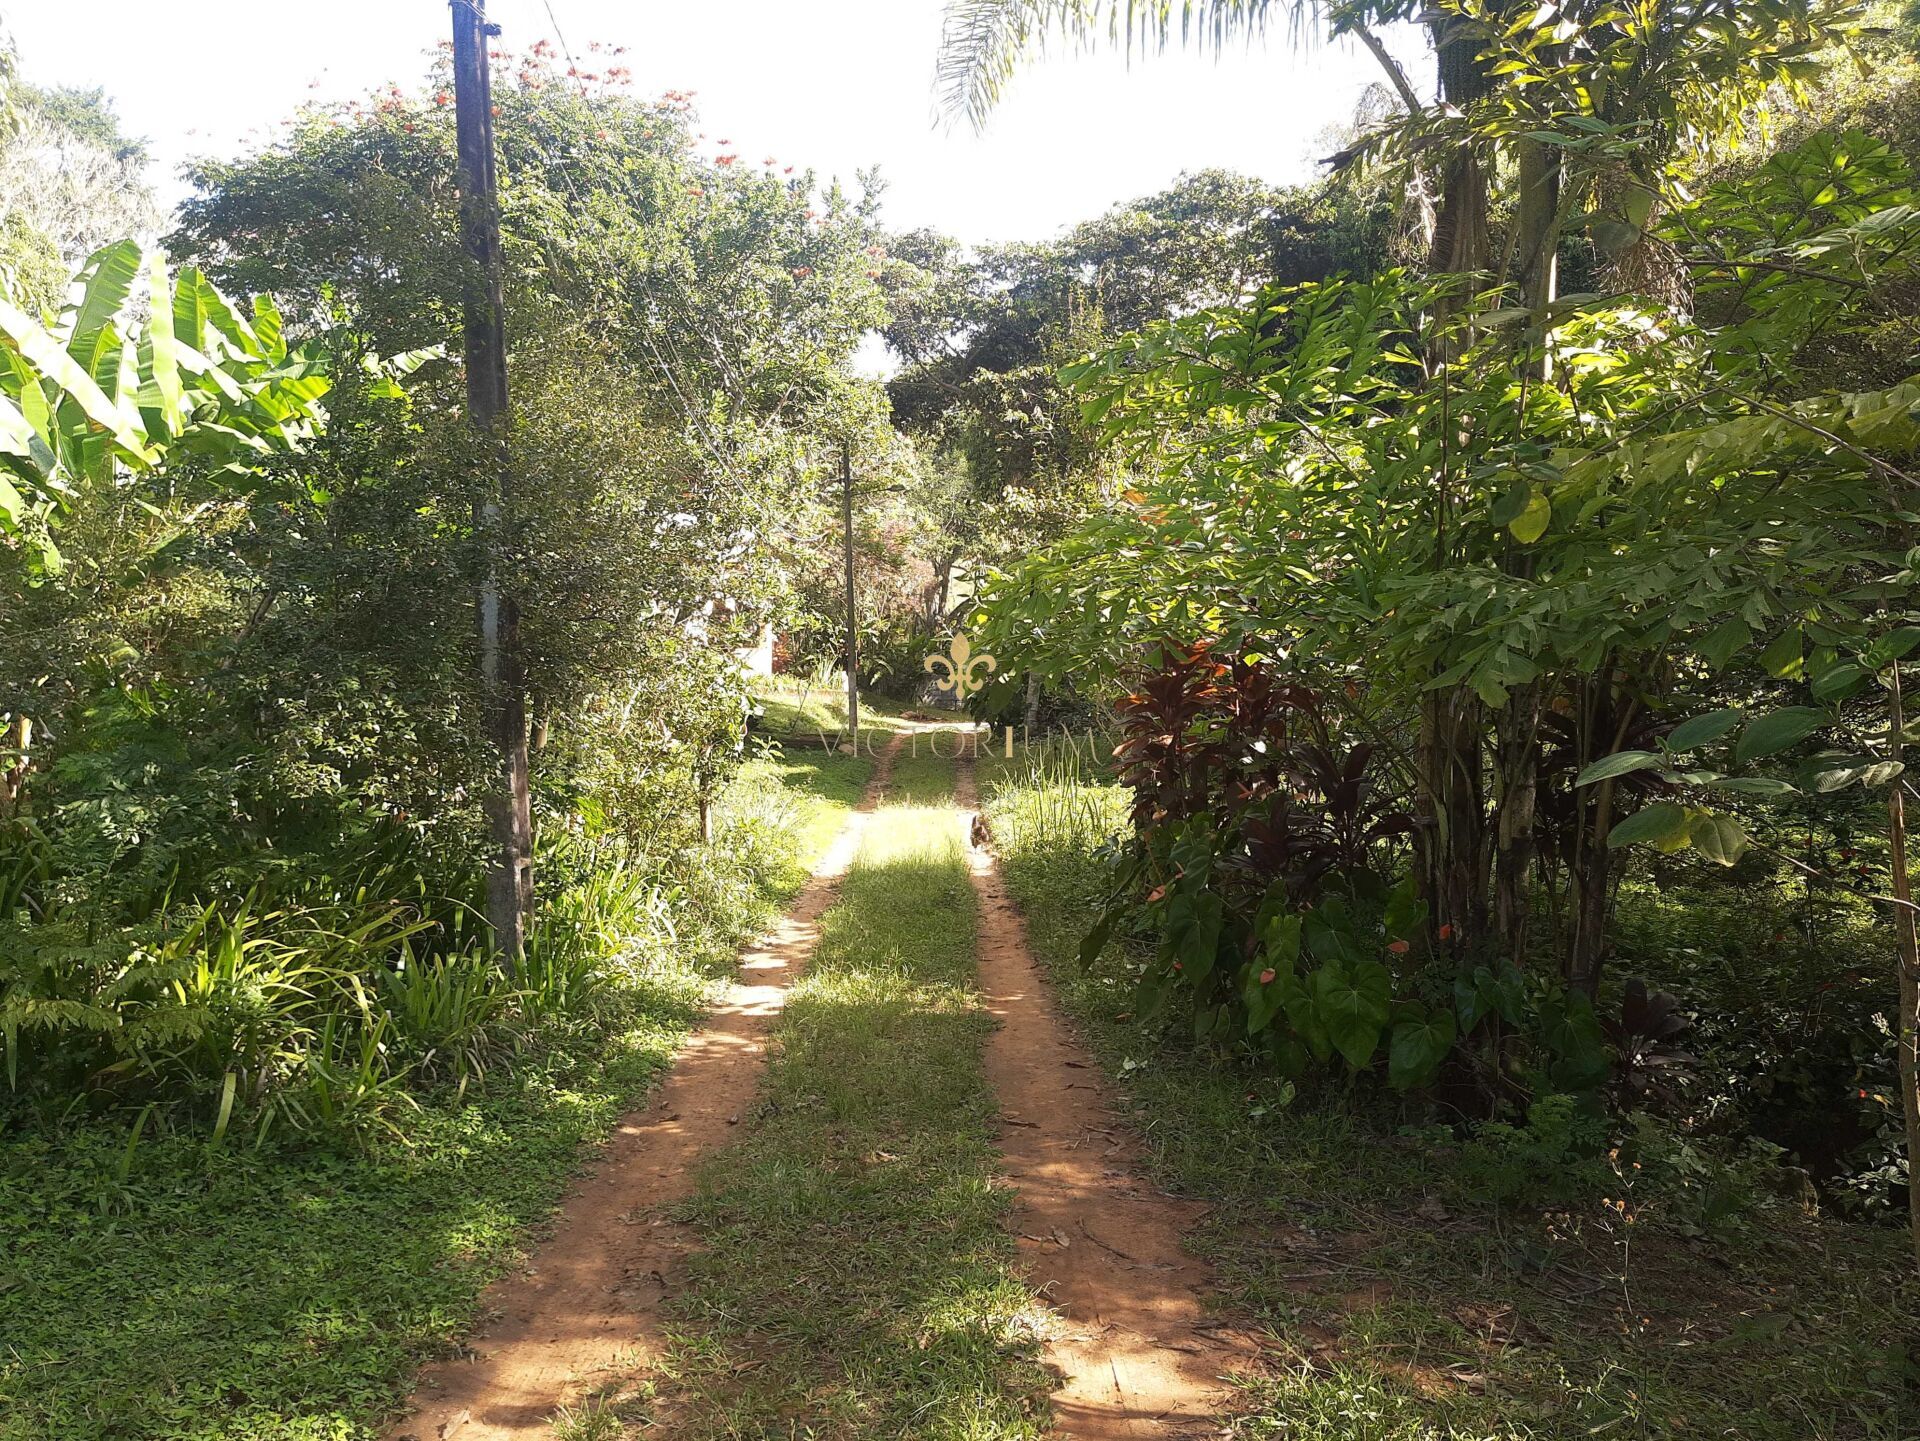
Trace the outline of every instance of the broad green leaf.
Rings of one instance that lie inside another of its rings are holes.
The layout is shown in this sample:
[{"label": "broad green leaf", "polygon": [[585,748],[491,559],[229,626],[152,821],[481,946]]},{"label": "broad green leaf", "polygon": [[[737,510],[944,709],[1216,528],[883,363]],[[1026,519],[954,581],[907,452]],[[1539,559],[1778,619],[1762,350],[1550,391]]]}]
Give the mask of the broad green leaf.
[{"label": "broad green leaf", "polygon": [[1713,776],[1699,782],[1708,788],[1733,793],[1760,796],[1774,796],[1797,793],[1797,787],[1783,780],[1767,777],[1739,777]]},{"label": "broad green leaf", "polygon": [[1823,669],[1810,683],[1810,689],[1816,699],[1830,701],[1841,698],[1856,689],[1867,676],[1867,670],[1857,662],[1843,661]]},{"label": "broad green leaf", "polygon": [[260,359],[269,359],[252,329],[233,306],[197,267],[182,268],[176,280],[176,293],[192,291],[197,312],[207,330],[201,332],[206,342],[202,347],[211,352],[221,348],[212,341],[213,334],[219,336],[239,356]]},{"label": "broad green leaf", "polygon": [[1608,835],[1608,847],[1618,848],[1633,844],[1644,844],[1657,848],[1669,847],[1676,849],[1684,847],[1689,827],[1689,818],[1685,807],[1670,801],[1662,801],[1648,805],[1615,825]]},{"label": "broad green leaf", "polygon": [[1371,1059],[1390,1014],[1391,977],[1384,965],[1366,958],[1350,965],[1331,963],[1315,972],[1310,983],[1315,1007],[1335,1048],[1355,1070],[1363,1068]]},{"label": "broad green leaf", "polygon": [[1523,544],[1532,544],[1543,536],[1551,521],[1551,504],[1543,493],[1534,491],[1522,512],[1508,526],[1510,533]]},{"label": "broad green leaf", "polygon": [[1751,642],[1752,632],[1743,618],[1736,616],[1724,622],[1695,647],[1703,659],[1716,671],[1724,667],[1731,657]]},{"label": "broad green leaf", "polygon": [[1158,964],[1149,966],[1138,981],[1133,998],[1133,1008],[1137,1016],[1144,1020],[1157,1016],[1164,1007],[1173,988],[1174,974],[1169,967]]},{"label": "broad green leaf", "polygon": [[1471,976],[1461,973],[1455,979],[1455,1004],[1461,1030],[1470,1031],[1487,1015],[1498,1015],[1510,1021],[1518,1020],[1522,1001],[1520,984],[1516,972],[1498,978],[1486,965],[1474,967]]},{"label": "broad green leaf", "polygon": [[1591,1003],[1585,995],[1574,992],[1548,998],[1540,1006],[1540,1028],[1542,1036],[1554,1058],[1550,1073],[1555,1084],[1568,1091],[1584,1090],[1603,1082],[1608,1074],[1609,1062],[1604,1033]]},{"label": "broad green leaf", "polygon": [[1779,678],[1797,679],[1803,670],[1803,634],[1797,626],[1782,632],[1762,652],[1760,663],[1767,673]]},{"label": "broad green leaf", "polygon": [[1741,710],[1728,708],[1712,711],[1690,718],[1677,727],[1666,737],[1665,744],[1671,752],[1684,753],[1721,739],[1739,724],[1743,714]]},{"label": "broad green leaf", "polygon": [[1390,1086],[1403,1092],[1432,1080],[1456,1038],[1455,1016],[1447,1010],[1439,1010],[1424,1018],[1402,1020],[1394,1026],[1390,1040],[1388,1074]]},{"label": "broad green leaf", "polygon": [[1089,968],[1096,963],[1109,941],[1118,919],[1119,911],[1117,907],[1109,907],[1100,917],[1082,940],[1078,952],[1080,964],[1084,968]]},{"label": "broad green leaf", "polygon": [[1242,998],[1247,1014],[1247,1035],[1252,1036],[1267,1028],[1283,1008],[1288,997],[1298,986],[1290,964],[1282,971],[1263,958],[1257,957],[1245,967],[1242,984]]},{"label": "broad green leaf", "polygon": [[69,396],[89,423],[107,433],[130,454],[149,463],[154,457],[143,436],[129,426],[124,415],[84,368],[44,327],[6,300],[0,298],[0,333],[13,342],[21,357]]},{"label": "broad green leaf", "polygon": [[1490,508],[1490,519],[1495,526],[1506,527],[1518,519],[1527,508],[1534,494],[1534,489],[1525,478],[1515,479]]},{"label": "broad green leaf", "polygon": [[41,378],[17,351],[5,345],[0,345],[0,365],[12,374],[12,385],[4,389],[14,396],[25,420],[40,440],[46,458],[40,462],[43,469],[50,471],[57,463],[52,448],[57,438],[55,419]]},{"label": "broad green leaf", "polygon": [[1905,658],[1920,641],[1920,627],[1908,626],[1898,628],[1875,640],[1867,651],[1867,663],[1877,670],[1896,660]]},{"label": "broad green leaf", "polygon": [[1735,818],[1721,813],[1700,811],[1693,814],[1688,833],[1689,842],[1702,856],[1723,866],[1733,866],[1748,849],[1749,839],[1744,829]]},{"label": "broad green leaf", "polygon": [[1576,780],[1576,786],[1588,785],[1659,765],[1663,758],[1656,753],[1642,750],[1628,750],[1615,753],[1594,762],[1581,771]]},{"label": "broad green leaf", "polygon": [[253,330],[266,356],[275,361],[285,360],[287,354],[282,316],[267,294],[256,294],[253,299],[254,321]]},{"label": "broad green leaf", "polygon": [[18,405],[5,392],[0,392],[0,453],[31,458],[38,437]]},{"label": "broad green leaf", "polygon": [[1283,999],[1289,1022],[1294,1031],[1305,1044],[1316,1061],[1324,1065],[1333,1055],[1333,1044],[1323,1019],[1314,993],[1305,986],[1292,986]]},{"label": "broad green leaf", "polygon": [[78,293],[76,300],[62,315],[62,337],[71,353],[85,365],[101,330],[116,321],[125,308],[141,266],[142,248],[133,240],[121,240],[100,249],[88,258],[74,283]]},{"label": "broad green leaf", "polygon": [[1758,716],[1748,723],[1734,749],[1733,760],[1736,765],[1782,751],[1802,741],[1826,722],[1825,712],[1809,707],[1790,707]]},{"label": "broad green leaf", "polygon": [[164,257],[157,253],[152,256],[149,269],[151,306],[143,342],[161,421],[169,435],[178,435],[184,427],[183,395],[179,343],[175,336],[172,287]]}]

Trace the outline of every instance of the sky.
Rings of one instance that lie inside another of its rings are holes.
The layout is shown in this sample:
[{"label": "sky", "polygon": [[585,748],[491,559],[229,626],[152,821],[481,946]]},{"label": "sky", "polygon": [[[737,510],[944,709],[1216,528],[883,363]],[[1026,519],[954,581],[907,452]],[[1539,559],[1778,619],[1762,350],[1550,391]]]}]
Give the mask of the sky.
[{"label": "sky", "polygon": [[[1218,166],[1285,183],[1312,178],[1328,126],[1345,123],[1378,67],[1351,41],[1296,51],[1283,37],[1218,59],[1180,54],[1127,61],[1120,54],[1056,55],[1024,70],[983,134],[935,122],[931,82],[943,0],[681,0],[490,0],[487,9],[514,50],[557,35],[578,56],[592,40],[624,45],[638,95],[694,90],[705,131],[744,155],[766,155],[852,183],[855,171],[877,165],[887,183],[882,221],[895,228],[937,227],[970,243],[1044,238],[1123,201],[1159,190],[1183,172]],[[196,0],[191,5],[152,0],[0,0],[0,23],[14,35],[26,77],[38,84],[102,85],[115,99],[129,131],[150,140],[163,201],[181,196],[173,171],[189,155],[230,154],[261,137],[308,98],[342,99],[384,82],[417,83],[431,48],[448,32],[447,0]]]}]

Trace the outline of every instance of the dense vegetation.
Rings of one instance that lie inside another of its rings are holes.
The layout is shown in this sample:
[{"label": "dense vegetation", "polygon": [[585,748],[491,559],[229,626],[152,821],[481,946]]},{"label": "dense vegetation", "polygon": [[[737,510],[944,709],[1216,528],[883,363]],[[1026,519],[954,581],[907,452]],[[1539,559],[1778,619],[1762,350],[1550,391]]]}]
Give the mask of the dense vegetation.
[{"label": "dense vegetation", "polygon": [[[1214,46],[1291,27],[1356,39],[1384,71],[1317,183],[1291,188],[1204,170],[1044,241],[988,248],[884,226],[877,180],[853,192],[707,142],[688,95],[635,98],[619,50],[491,52],[511,404],[497,435],[475,430],[459,343],[477,285],[462,213],[450,56],[418,86],[302,110],[249,152],[199,160],[170,219],[146,187],[147,152],[100,91],[32,88],[0,47],[0,1436],[364,1437],[392,1410],[418,1360],[456,1341],[581,1152],[669,1059],[737,943],[796,885],[870,770],[837,748],[850,585],[861,682],[924,703],[927,653],[959,638],[994,660],[975,713],[1025,726],[1026,754],[987,765],[989,828],[1056,984],[1140,1112],[1163,1182],[1214,1203],[1199,1237],[1231,1295],[1296,1353],[1246,1381],[1246,1436],[1908,1435],[1920,1405],[1912,1244],[1920,1249],[1920,971],[1906,834],[1920,625],[1920,43],[1906,15],[1855,0],[1706,4],[952,0],[940,72],[948,104],[980,120],[1043,43]],[[964,867],[944,818],[908,806],[882,817],[783,1025],[763,1105],[685,1215],[716,1244],[692,1269],[662,1386],[565,1425],[759,1435],[815,1403],[850,1435],[1044,1435],[1044,1390],[996,1190]],[[529,759],[532,893],[496,917],[503,714]],[[751,690],[738,652],[771,630],[792,684]],[[517,625],[506,681],[476,618],[505,593]],[[1389,25],[1426,39],[1437,97],[1379,39]],[[907,761],[906,799],[946,804],[950,767]],[[900,363],[884,386],[850,365],[873,333]],[[790,1369],[755,1375],[746,1340],[773,1336]]]},{"label": "dense vegetation", "polygon": [[1782,945],[1772,930],[1792,923],[1793,900],[1751,915],[1719,884],[1680,883],[1623,897],[1620,942],[1636,970],[1688,997],[1699,1070],[1682,1088],[1727,1129],[1674,1127],[1667,1112],[1640,1112],[1612,1126],[1608,1145],[1565,1098],[1534,1105],[1526,1119],[1461,1128],[1418,1096],[1336,1079],[1288,1081],[1258,1055],[1195,1047],[1184,1016],[1143,1027],[1131,999],[1154,950],[1152,937],[1115,940],[1088,962],[1079,956],[1088,914],[1110,890],[1109,847],[1127,832],[1128,791],[1066,748],[990,766],[989,820],[1036,950],[1100,1058],[1123,1088],[1163,1186],[1209,1204],[1191,1244],[1217,1266],[1225,1294],[1266,1329],[1266,1361],[1236,1396],[1243,1436],[1297,1438],[1568,1437],[1590,1435],[1897,1438],[1911,1430],[1915,1309],[1900,1230],[1824,1218],[1770,1146],[1737,1140],[1765,1107],[1812,1109],[1830,1100],[1796,1064],[1755,1066],[1756,1055],[1819,1054],[1822,1003],[1857,1019],[1876,994],[1847,951]]},{"label": "dense vegetation", "polygon": [[[1370,1077],[1457,1125],[1543,1123],[1569,1104],[1596,1151],[1649,1115],[1681,1135],[1776,1139],[1817,1170],[1829,1200],[1883,1215],[1905,1204],[1917,994],[1903,827],[1904,666],[1920,637],[1911,603],[1913,132],[1899,123],[1912,72],[1904,44],[1869,37],[1859,6],[1749,8],[1723,22],[1687,12],[1452,12],[1429,18],[1444,103],[1425,106],[1389,65],[1404,104],[1360,136],[1341,161],[1415,198],[1374,263],[1169,316],[1094,352],[1062,373],[1120,473],[1114,498],[983,588],[985,645],[1006,661],[1118,696],[1118,776],[1132,794],[1131,827],[1088,958],[1113,934],[1153,935],[1133,1006],[1142,1019],[1179,1011],[1203,1048],[1254,1051],[1296,1083]],[[1180,32],[1179,8],[978,5],[949,47],[959,93],[983,106],[1046,24],[1160,44]],[[1743,913],[1714,949],[1739,948],[1746,975],[1659,966],[1640,901],[1683,888],[1698,915]],[[1883,64],[1878,134],[1838,118],[1859,96],[1820,87],[1851,55]],[[1280,6],[1187,6],[1197,36],[1261,27]],[[1360,6],[1334,15],[1334,30],[1361,31],[1399,12]]]},{"label": "dense vegetation", "polygon": [[[843,446],[879,445],[880,391],[846,374],[845,355],[879,315],[873,232],[859,205],[798,175],[697,156],[685,98],[629,99],[615,56],[589,81],[564,75],[545,53],[494,57],[506,233],[517,504],[500,525],[475,504],[491,451],[468,428],[457,349],[464,268],[452,183],[453,118],[445,81],[300,113],[269,146],[202,169],[162,253],[138,158],[99,95],[10,93],[0,173],[76,176],[74,156],[116,155],[107,238],[52,206],[10,208],[0,354],[0,1017],[0,1211],[5,1213],[0,1428],[8,1436],[342,1434],[390,1410],[413,1364],[469,1326],[477,1293],[558,1194],[573,1160],[669,1056],[734,947],[791,889],[852,799],[867,762],[749,743],[750,698],[734,650],[793,603],[787,576],[829,511],[804,499]],[[490,751],[472,597],[489,569],[519,596],[532,712],[536,906],[520,964],[502,964],[480,909]],[[774,734],[800,724],[771,701]]]}]

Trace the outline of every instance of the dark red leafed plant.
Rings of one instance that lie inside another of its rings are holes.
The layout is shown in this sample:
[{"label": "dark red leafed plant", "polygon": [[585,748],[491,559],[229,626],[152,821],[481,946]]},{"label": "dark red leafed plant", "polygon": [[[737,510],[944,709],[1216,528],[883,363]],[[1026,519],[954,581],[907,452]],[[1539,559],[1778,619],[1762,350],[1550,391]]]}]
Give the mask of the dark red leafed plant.
[{"label": "dark red leafed plant", "polygon": [[1641,1107],[1654,1100],[1672,1108],[1681,1102],[1675,1085],[1687,1079],[1697,1058],[1673,1045],[1672,1040],[1692,1024],[1673,995],[1663,991],[1650,992],[1645,981],[1636,977],[1628,981],[1617,1016],[1605,1023],[1606,1036],[1616,1052],[1614,1086],[1623,1107]]},{"label": "dark red leafed plant", "polygon": [[1262,1049],[1287,1076],[1340,1056],[1356,1071],[1386,1059],[1388,1082],[1403,1089],[1429,1080],[1454,1039],[1454,1023],[1400,990],[1390,963],[1407,953],[1421,917],[1410,887],[1390,886],[1388,844],[1411,833],[1413,821],[1377,786],[1375,749],[1348,741],[1328,698],[1266,658],[1222,655],[1204,645],[1165,648],[1122,704],[1118,773],[1131,790],[1135,842],[1110,903],[1082,946],[1083,960],[1096,959],[1118,921],[1137,915],[1158,942],[1156,956],[1142,967],[1133,1005],[1141,1016],[1156,1014],[1176,993],[1192,1004],[1194,1038]]},{"label": "dark red leafed plant", "polygon": [[1115,752],[1120,779],[1133,790],[1132,823],[1143,842],[1201,815],[1209,816],[1218,837],[1216,884],[1262,896],[1279,880],[1296,899],[1308,898],[1332,875],[1356,876],[1366,870],[1380,842],[1412,832],[1412,817],[1381,795],[1372,777],[1373,746],[1343,742],[1319,692],[1284,675],[1268,660],[1238,656],[1223,659],[1205,644],[1164,650],[1159,667],[1142,675],[1121,706],[1122,739]]}]

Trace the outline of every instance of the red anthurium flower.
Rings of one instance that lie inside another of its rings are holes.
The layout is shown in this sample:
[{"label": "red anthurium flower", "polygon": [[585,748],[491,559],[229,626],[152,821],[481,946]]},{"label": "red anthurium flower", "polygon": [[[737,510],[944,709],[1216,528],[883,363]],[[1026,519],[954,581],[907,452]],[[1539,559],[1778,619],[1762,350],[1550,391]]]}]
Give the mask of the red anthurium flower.
[{"label": "red anthurium flower", "polygon": [[1411,948],[1409,943],[1404,940],[1397,940],[1390,943],[1387,948],[1392,953],[1398,955],[1407,954]]},{"label": "red anthurium flower", "polygon": [[1276,976],[1275,970],[1269,968],[1262,971],[1259,976],[1259,983],[1263,985],[1267,985],[1272,983]]}]

